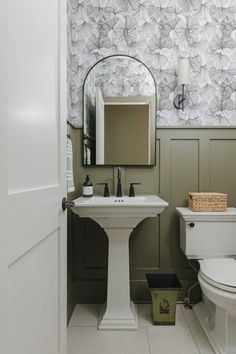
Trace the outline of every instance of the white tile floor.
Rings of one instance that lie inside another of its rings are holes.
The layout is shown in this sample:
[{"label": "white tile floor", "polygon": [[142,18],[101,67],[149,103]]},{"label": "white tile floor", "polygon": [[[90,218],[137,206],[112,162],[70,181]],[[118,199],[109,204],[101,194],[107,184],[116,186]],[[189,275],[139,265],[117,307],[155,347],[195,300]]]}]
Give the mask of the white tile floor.
[{"label": "white tile floor", "polygon": [[192,310],[187,310],[181,305],[177,305],[176,318],[176,326],[156,326],[152,325],[151,316],[151,305],[138,305],[138,321],[139,329],[136,331],[103,331],[97,330],[98,317],[100,310],[100,305],[85,305],[77,305],[72,316],[68,329],[68,354],[212,354],[214,353],[197,320]]}]

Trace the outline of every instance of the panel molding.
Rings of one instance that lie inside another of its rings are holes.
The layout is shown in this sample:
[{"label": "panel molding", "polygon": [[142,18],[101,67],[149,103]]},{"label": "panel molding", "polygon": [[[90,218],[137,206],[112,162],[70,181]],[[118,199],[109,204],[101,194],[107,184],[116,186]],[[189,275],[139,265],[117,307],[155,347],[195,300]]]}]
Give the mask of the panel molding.
[{"label": "panel molding", "polygon": [[[137,167],[127,167],[123,169],[123,178],[124,192],[128,193],[128,182],[136,180],[143,184],[136,189],[136,194],[158,194],[169,203],[169,207],[156,219],[148,219],[141,223],[133,232],[130,242],[130,260],[131,296],[135,302],[149,302],[150,298],[146,282],[146,273],[176,273],[184,287],[180,298],[185,298],[187,289],[196,282],[197,275],[190,266],[185,256],[179,248],[179,220],[175,210],[175,206],[187,206],[188,193],[192,187],[196,191],[209,191],[216,185],[221,165],[226,163],[224,157],[225,151],[231,151],[230,146],[236,142],[236,127],[208,128],[168,128],[157,129],[156,140],[156,166],[143,168]],[[101,236],[101,232],[97,230],[95,226],[87,226],[87,231],[83,224],[89,222],[74,216],[72,220],[72,238],[73,246],[72,275],[74,286],[74,302],[101,302],[105,300],[106,292],[106,280],[107,270],[105,265],[107,254],[105,235]],[[108,168],[86,168],[81,165],[76,166],[76,177],[80,181],[75,193],[80,194],[84,175],[89,173],[94,183],[110,179],[111,188],[115,185],[116,169]],[[227,183],[231,201],[236,207],[236,157],[235,150],[229,154],[229,160],[226,165],[224,176],[220,178],[222,189]],[[218,161],[218,147],[213,152],[211,143],[214,141],[218,142],[225,141]],[[69,128],[75,132],[71,135],[76,138],[75,145],[79,146],[78,139],[80,130]],[[194,289],[192,295],[195,300],[199,299],[200,295],[199,289]],[[81,150],[77,149],[75,162],[81,160]],[[216,181],[213,183],[211,176],[213,168]],[[101,190],[95,189],[95,194],[100,194]],[[102,253],[94,259],[95,252]],[[86,238],[85,232],[89,232],[90,236]],[[181,167],[184,173],[181,178]],[[231,168],[231,174],[227,173]],[[102,241],[98,242],[100,236]]]},{"label": "panel molding", "polygon": [[[61,246],[60,228],[56,228],[55,231],[45,238],[44,242],[40,242],[29,250],[16,261],[9,266],[8,278],[9,280],[9,303],[11,306],[11,310],[9,314],[9,319],[11,335],[14,340],[10,342],[10,353],[23,353],[26,347],[29,348],[27,353],[31,352],[38,353],[59,353],[61,340],[60,321],[61,315],[60,306],[61,296],[58,290],[63,284],[61,284],[61,269],[59,265],[61,257]],[[46,342],[45,341],[45,333],[51,333]],[[34,333],[37,332],[37,337]]]}]

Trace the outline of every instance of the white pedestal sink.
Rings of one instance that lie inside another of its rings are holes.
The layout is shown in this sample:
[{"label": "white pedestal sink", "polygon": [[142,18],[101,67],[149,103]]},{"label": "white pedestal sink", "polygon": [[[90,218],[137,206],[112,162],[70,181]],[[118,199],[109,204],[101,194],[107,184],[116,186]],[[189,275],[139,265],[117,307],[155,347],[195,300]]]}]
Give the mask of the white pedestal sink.
[{"label": "white pedestal sink", "polygon": [[100,316],[98,327],[100,329],[133,330],[137,330],[137,318],[135,306],[130,299],[129,261],[129,237],[134,228],[144,219],[148,217],[155,217],[163,211],[169,204],[157,196],[153,195],[129,197],[111,197],[105,198],[96,196],[89,198],[80,197],[74,201],[75,205],[71,210],[81,217],[87,217],[91,218],[99,224],[105,231],[109,240],[108,269],[107,301]]}]

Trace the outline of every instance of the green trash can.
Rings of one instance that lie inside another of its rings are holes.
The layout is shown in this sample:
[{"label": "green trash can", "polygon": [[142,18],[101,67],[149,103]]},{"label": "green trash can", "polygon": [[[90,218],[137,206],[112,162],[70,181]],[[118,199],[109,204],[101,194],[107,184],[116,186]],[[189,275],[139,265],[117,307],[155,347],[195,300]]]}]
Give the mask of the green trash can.
[{"label": "green trash can", "polygon": [[149,289],[150,289],[152,301],[152,317],[154,325],[175,325],[175,321],[176,305],[180,291],[182,287],[176,274],[146,274]]}]

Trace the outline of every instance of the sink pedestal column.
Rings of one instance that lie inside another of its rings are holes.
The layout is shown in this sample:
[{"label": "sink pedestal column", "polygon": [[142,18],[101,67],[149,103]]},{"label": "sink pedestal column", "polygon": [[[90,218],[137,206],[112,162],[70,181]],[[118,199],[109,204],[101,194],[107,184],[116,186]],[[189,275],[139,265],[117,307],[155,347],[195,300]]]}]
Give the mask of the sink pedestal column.
[{"label": "sink pedestal column", "polygon": [[98,326],[99,329],[116,330],[137,330],[137,318],[135,306],[130,299],[129,240],[129,237],[134,228],[144,219],[148,217],[155,217],[163,211],[169,204],[154,194],[149,196],[139,196],[134,198],[126,197],[119,198],[115,197],[106,198],[97,196],[89,198],[80,197],[74,201],[74,207],[72,207],[73,212],[81,217],[87,217],[91,218],[101,226],[107,234],[109,241],[108,272],[107,297],[107,301],[101,314]]},{"label": "sink pedestal column", "polygon": [[129,237],[134,228],[143,218],[112,218],[113,220],[102,218],[96,218],[96,222],[103,228],[109,238],[108,265],[107,301],[104,305],[99,321],[98,328],[106,330],[137,330],[138,327],[137,320],[136,308],[130,298],[130,281],[129,258]]}]

